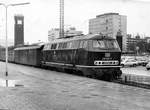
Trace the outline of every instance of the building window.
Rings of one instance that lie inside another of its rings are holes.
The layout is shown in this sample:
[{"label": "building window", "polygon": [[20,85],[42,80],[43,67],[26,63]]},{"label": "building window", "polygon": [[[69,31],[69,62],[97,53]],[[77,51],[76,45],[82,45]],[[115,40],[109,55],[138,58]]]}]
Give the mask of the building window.
[{"label": "building window", "polygon": [[22,24],[22,20],[18,20],[17,23],[18,24]]},{"label": "building window", "polygon": [[106,27],[106,30],[108,30],[108,27]]},{"label": "building window", "polygon": [[108,19],[106,19],[106,23],[108,23]]}]

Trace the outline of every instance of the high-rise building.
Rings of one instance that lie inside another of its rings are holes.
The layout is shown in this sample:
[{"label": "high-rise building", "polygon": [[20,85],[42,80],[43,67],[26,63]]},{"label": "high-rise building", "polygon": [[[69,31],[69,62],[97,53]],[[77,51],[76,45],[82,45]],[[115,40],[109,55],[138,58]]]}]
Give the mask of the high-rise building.
[{"label": "high-rise building", "polygon": [[126,39],[127,29],[127,17],[123,15],[119,15],[118,13],[104,13],[106,14],[97,15],[96,18],[90,19],[89,22],[89,33],[95,34],[102,33],[104,35],[110,36],[116,39],[117,33],[120,32],[121,32],[122,38],[122,47],[123,51],[126,51],[126,41],[127,37]]},{"label": "high-rise building", "polygon": [[14,27],[14,46],[17,46],[24,45],[24,16],[22,15],[15,15],[14,18],[15,22]]}]

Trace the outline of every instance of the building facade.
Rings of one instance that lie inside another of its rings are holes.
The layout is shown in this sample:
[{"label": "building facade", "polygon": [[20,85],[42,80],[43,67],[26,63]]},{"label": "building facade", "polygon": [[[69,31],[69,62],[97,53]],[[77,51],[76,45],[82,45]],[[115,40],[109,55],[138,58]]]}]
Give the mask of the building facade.
[{"label": "building facade", "polygon": [[136,46],[138,42],[149,43],[150,43],[150,37],[147,37],[141,38],[140,35],[137,34],[136,36],[132,36],[131,34],[127,34],[127,50],[130,51],[130,46],[132,45]]},{"label": "building facade", "polygon": [[[54,40],[58,38],[60,38],[59,33],[60,32],[59,28],[53,28],[55,29],[50,29],[52,30],[48,31],[48,40],[49,42]],[[80,31],[75,31],[77,30],[73,27],[68,28],[70,29],[65,29],[64,33],[64,37],[75,36],[83,35],[81,34],[84,32]]]},{"label": "building facade", "polygon": [[116,39],[117,33],[120,32],[121,32],[122,38],[122,47],[123,51],[126,51],[127,45],[126,46],[127,37],[126,39],[127,31],[127,17],[123,15],[119,15],[118,13],[104,13],[106,14],[97,15],[96,18],[94,18],[89,20],[89,33],[94,34],[102,33],[103,34],[109,36],[111,36]]},{"label": "building facade", "polygon": [[54,40],[58,38],[59,38],[59,29],[57,28],[55,28],[48,31],[48,40],[49,42]]}]

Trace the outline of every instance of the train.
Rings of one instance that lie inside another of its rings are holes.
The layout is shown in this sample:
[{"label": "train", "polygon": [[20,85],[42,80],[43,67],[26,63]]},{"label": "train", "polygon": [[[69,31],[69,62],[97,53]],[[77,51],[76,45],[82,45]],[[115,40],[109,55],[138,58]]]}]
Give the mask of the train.
[{"label": "train", "polygon": [[[11,60],[11,62],[27,65],[39,67],[44,67],[56,69],[77,74],[81,74],[88,77],[103,79],[107,80],[116,79],[120,77],[122,73],[120,64],[121,60],[121,51],[116,39],[113,38],[108,36],[104,36],[99,34],[87,34],[89,35],[85,35],[73,37],[63,38],[57,39],[51,42],[43,44],[44,45],[35,45],[19,47],[11,49],[8,53],[10,52],[13,53]],[[1,55],[0,56],[0,60],[4,60],[5,57],[1,57],[5,54]]]}]

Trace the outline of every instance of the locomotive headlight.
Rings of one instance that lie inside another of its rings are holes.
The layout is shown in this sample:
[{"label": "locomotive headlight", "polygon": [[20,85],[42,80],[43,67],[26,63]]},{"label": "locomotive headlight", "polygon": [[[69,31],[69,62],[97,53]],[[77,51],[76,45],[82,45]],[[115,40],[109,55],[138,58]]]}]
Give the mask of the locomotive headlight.
[{"label": "locomotive headlight", "polygon": [[118,65],[119,63],[119,61],[114,60],[116,61],[110,60],[108,61],[94,61],[94,65]]},{"label": "locomotive headlight", "polygon": [[119,61],[115,61],[115,64],[118,65],[119,63]]},{"label": "locomotive headlight", "polygon": [[94,61],[94,65],[99,65],[99,62],[98,61]]}]

